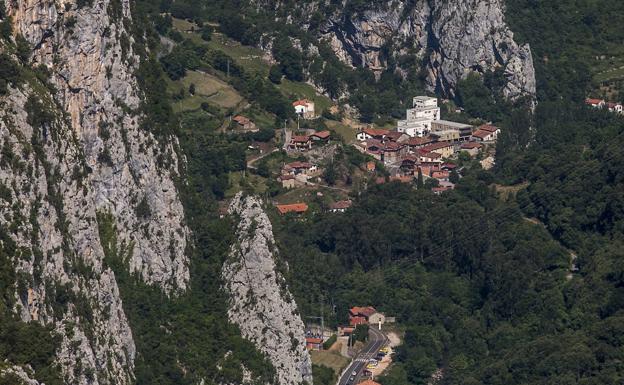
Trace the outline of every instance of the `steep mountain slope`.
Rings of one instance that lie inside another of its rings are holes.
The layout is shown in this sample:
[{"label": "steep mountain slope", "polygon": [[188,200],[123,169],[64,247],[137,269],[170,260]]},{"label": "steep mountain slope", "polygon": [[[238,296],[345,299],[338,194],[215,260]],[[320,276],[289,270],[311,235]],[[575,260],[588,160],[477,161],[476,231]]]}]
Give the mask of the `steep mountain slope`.
[{"label": "steep mountain slope", "polygon": [[304,325],[300,317],[294,299],[288,290],[285,279],[276,269],[276,248],[270,220],[262,208],[260,200],[254,197],[245,197],[240,193],[232,202],[229,211],[240,219],[237,229],[238,242],[232,246],[230,255],[223,268],[223,275],[226,290],[231,296],[228,316],[233,323],[238,324],[244,337],[254,342],[257,347],[269,357],[277,372],[277,383],[284,385],[312,383],[312,374],[310,357],[305,347]]},{"label": "steep mountain slope", "polygon": [[[22,59],[43,74],[39,79],[26,66],[21,70],[26,82],[12,84],[6,96],[0,97],[0,140],[3,148],[0,173],[3,196],[0,212],[0,223],[16,246],[13,256],[18,277],[15,307],[24,321],[32,320],[51,325],[63,339],[57,354],[65,382],[76,384],[132,383],[135,351],[132,333],[123,310],[114,274],[109,270],[103,246],[112,239],[101,239],[98,227],[103,217],[113,221],[119,249],[132,270],[148,282],[170,293],[186,288],[189,276],[185,251],[187,234],[183,211],[173,180],[176,176],[177,160],[173,143],[160,140],[139,127],[141,96],[133,74],[138,58],[133,55],[127,28],[131,20],[129,1],[112,0],[80,5],[50,1],[13,1],[7,3],[5,23],[12,19],[14,36],[25,38],[22,47],[30,47]],[[6,41],[0,47],[1,52],[12,52],[12,42]]]},{"label": "steep mountain slope", "polygon": [[317,29],[318,38],[328,41],[332,49],[342,61],[355,67],[365,67],[379,73],[395,62],[401,70],[401,62],[411,62],[415,59],[420,60],[425,73],[426,82],[430,90],[453,96],[458,82],[473,71],[480,73],[499,70],[503,71],[505,82],[503,90],[505,96],[512,99],[522,96],[535,94],[535,75],[530,47],[526,44],[521,46],[516,43],[504,17],[504,5],[502,1],[460,0],[420,0],[414,1],[358,2],[344,2],[339,6],[320,1],[308,2],[301,12],[294,12],[290,2],[255,2],[264,8],[271,9],[277,16],[294,23],[301,22],[308,30]]}]

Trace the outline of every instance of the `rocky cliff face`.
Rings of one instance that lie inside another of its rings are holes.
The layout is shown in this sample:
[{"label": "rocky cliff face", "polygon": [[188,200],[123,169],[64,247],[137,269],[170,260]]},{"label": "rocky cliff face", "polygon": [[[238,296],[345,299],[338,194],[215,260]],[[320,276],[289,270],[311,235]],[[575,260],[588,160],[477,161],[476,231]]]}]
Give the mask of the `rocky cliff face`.
[{"label": "rocky cliff face", "polygon": [[[15,309],[23,320],[52,325],[62,338],[57,357],[67,384],[129,384],[133,379],[135,348],[131,331],[124,313],[115,276],[105,262],[104,244],[110,249],[117,249],[130,268],[147,282],[159,286],[168,293],[185,289],[189,276],[185,251],[188,234],[181,205],[173,181],[178,160],[171,143],[160,142],[151,134],[139,128],[141,96],[133,73],[138,59],[132,52],[132,38],[127,32],[131,19],[129,0],[95,0],[84,2],[41,0],[11,0],[6,3],[8,14],[12,17],[14,34],[23,36],[29,44],[31,67],[42,65],[48,68],[50,76],[47,84],[32,76],[0,98],[0,191],[0,228],[6,229],[17,246],[14,258],[18,277]],[[99,229],[106,225],[114,235],[102,240]],[[157,158],[166,159],[164,166],[157,164]],[[0,52],[8,47],[0,43]]]},{"label": "rocky cliff face", "polygon": [[270,222],[258,199],[253,197],[244,197],[239,194],[232,202],[229,211],[240,219],[236,231],[238,242],[232,246],[231,251],[222,271],[226,291],[230,294],[228,316],[231,321],[239,326],[244,337],[250,340],[269,358],[277,372],[277,383],[284,385],[302,384],[303,382],[312,383],[311,359],[305,347],[304,325],[299,315],[295,301],[289,292],[284,278],[276,270],[276,260],[277,252]]},{"label": "rocky cliff face", "polygon": [[[506,78],[505,95],[512,99],[522,96],[535,94],[535,76],[530,46],[518,45],[504,19],[504,0],[435,0],[395,1],[374,2],[365,11],[351,12],[346,10],[344,3],[333,10],[320,27],[319,37],[328,41],[336,54],[344,63],[356,67],[365,67],[377,72],[386,69],[390,58],[401,62],[402,57],[415,56],[421,61],[426,72],[426,81],[430,90],[453,97],[457,82],[473,71],[481,73],[502,69]],[[304,26],[309,25],[311,16],[327,2],[318,1],[306,5],[306,10],[302,12]],[[271,8],[278,14],[286,11],[280,7],[287,7],[279,2]],[[290,16],[287,21],[297,21]]]}]

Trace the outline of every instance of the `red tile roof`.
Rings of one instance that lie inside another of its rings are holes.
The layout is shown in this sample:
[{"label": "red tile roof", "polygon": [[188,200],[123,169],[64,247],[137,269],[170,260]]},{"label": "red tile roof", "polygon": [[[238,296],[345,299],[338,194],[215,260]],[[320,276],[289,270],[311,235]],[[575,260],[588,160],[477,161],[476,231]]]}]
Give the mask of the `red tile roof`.
[{"label": "red tile roof", "polygon": [[436,179],[445,179],[449,178],[450,175],[448,171],[434,171],[431,176]]},{"label": "red tile roof", "polygon": [[452,170],[458,167],[457,166],[457,165],[453,163],[444,163],[442,166],[442,168],[446,168],[450,170]]},{"label": "red tile roof", "polygon": [[246,117],[241,115],[238,115],[233,118],[234,122],[235,120],[238,124],[243,125],[248,124],[250,121],[250,119]]},{"label": "red tile roof", "polygon": [[428,144],[433,143],[433,139],[431,137],[427,136],[425,137],[413,137],[408,140],[407,144],[410,146],[423,146]]},{"label": "red tile roof", "polygon": [[396,131],[391,131],[385,136],[388,138],[393,141],[397,141],[399,139],[404,135],[406,135],[406,134]]},{"label": "red tile roof", "polygon": [[293,175],[281,175],[280,178],[280,180],[285,181],[283,180],[288,180],[295,179],[295,176]]},{"label": "red tile roof", "polygon": [[323,340],[320,338],[305,337],[307,338],[305,339],[307,344],[319,344],[323,343]]},{"label": "red tile roof", "polygon": [[424,150],[424,148],[420,148],[419,150],[418,148],[418,154],[419,156],[428,158],[432,159],[436,159],[441,158],[442,155],[438,153],[434,152],[429,152],[431,151]]},{"label": "red tile roof", "polygon": [[291,141],[295,143],[306,143],[311,139],[307,136],[303,135],[304,136],[292,136]]},{"label": "red tile roof", "polygon": [[305,99],[300,99],[302,100],[298,100],[292,103],[293,106],[305,106],[309,104],[310,103],[309,100]]},{"label": "red tile roof", "polygon": [[349,311],[350,314],[356,316],[363,316],[368,317],[373,314],[377,312],[375,308],[371,306],[366,306],[368,307],[352,307]]},{"label": "red tile roof", "polygon": [[586,104],[594,105],[598,105],[599,104],[604,103],[604,100],[599,99],[587,98],[585,101]]},{"label": "red tile roof", "polygon": [[349,320],[350,325],[354,326],[356,325],[368,323],[365,317],[355,316],[356,317],[351,317]]},{"label": "red tile roof", "polygon": [[279,212],[283,215],[291,212],[300,213],[306,212],[308,209],[308,205],[305,203],[297,203],[293,204],[289,204],[279,205],[276,206]]},{"label": "red tile roof", "polygon": [[394,142],[388,142],[384,143],[384,150],[387,151],[398,151],[405,147],[404,146],[404,145],[400,143]]},{"label": "red tile roof", "polygon": [[452,143],[446,142],[437,142],[425,146],[419,149],[426,152],[430,152],[438,150],[445,148],[452,147],[453,145]]},{"label": "red tile roof", "polygon": [[331,133],[331,132],[326,130],[324,131],[316,132],[310,136],[314,136],[317,137],[321,139],[326,139],[330,137]]},{"label": "red tile roof", "polygon": [[418,158],[415,157],[410,155],[408,155],[403,158],[402,163],[408,162],[409,163],[416,163],[418,162]]},{"label": "red tile roof", "polygon": [[495,126],[487,124],[480,126],[476,129],[490,132],[495,132],[499,130],[499,128]]},{"label": "red tile roof", "polygon": [[476,130],[472,135],[472,136],[477,137],[481,139],[484,139],[491,135],[492,133],[487,131],[481,130]]}]

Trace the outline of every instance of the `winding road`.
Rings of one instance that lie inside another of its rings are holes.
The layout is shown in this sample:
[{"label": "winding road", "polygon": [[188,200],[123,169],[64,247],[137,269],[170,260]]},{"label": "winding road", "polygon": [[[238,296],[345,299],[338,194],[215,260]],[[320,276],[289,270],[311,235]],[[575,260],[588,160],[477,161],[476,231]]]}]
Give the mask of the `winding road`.
[{"label": "winding road", "polygon": [[[360,352],[343,373],[338,382],[337,385],[350,385],[357,384],[362,376],[362,373],[368,363],[369,359],[374,358],[379,350],[388,343],[388,338],[379,330],[372,326],[369,329],[369,342]],[[353,372],[356,372],[354,381],[350,382],[349,380]]]}]

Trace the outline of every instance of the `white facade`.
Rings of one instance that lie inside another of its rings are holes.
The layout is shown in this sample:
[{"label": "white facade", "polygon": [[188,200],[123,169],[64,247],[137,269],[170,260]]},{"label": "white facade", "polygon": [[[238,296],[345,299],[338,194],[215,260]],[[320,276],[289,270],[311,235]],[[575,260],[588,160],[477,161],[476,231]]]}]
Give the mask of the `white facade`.
[{"label": "white facade", "polygon": [[293,102],[293,106],[296,113],[305,119],[315,119],[315,106],[314,102],[304,99]]},{"label": "white facade", "polygon": [[406,120],[402,120],[398,122],[397,131],[404,133],[412,137],[422,137],[429,133],[431,129],[432,122],[440,119],[440,109],[438,106],[437,98],[424,96],[418,96],[413,98],[413,108],[407,110],[406,116]]}]

